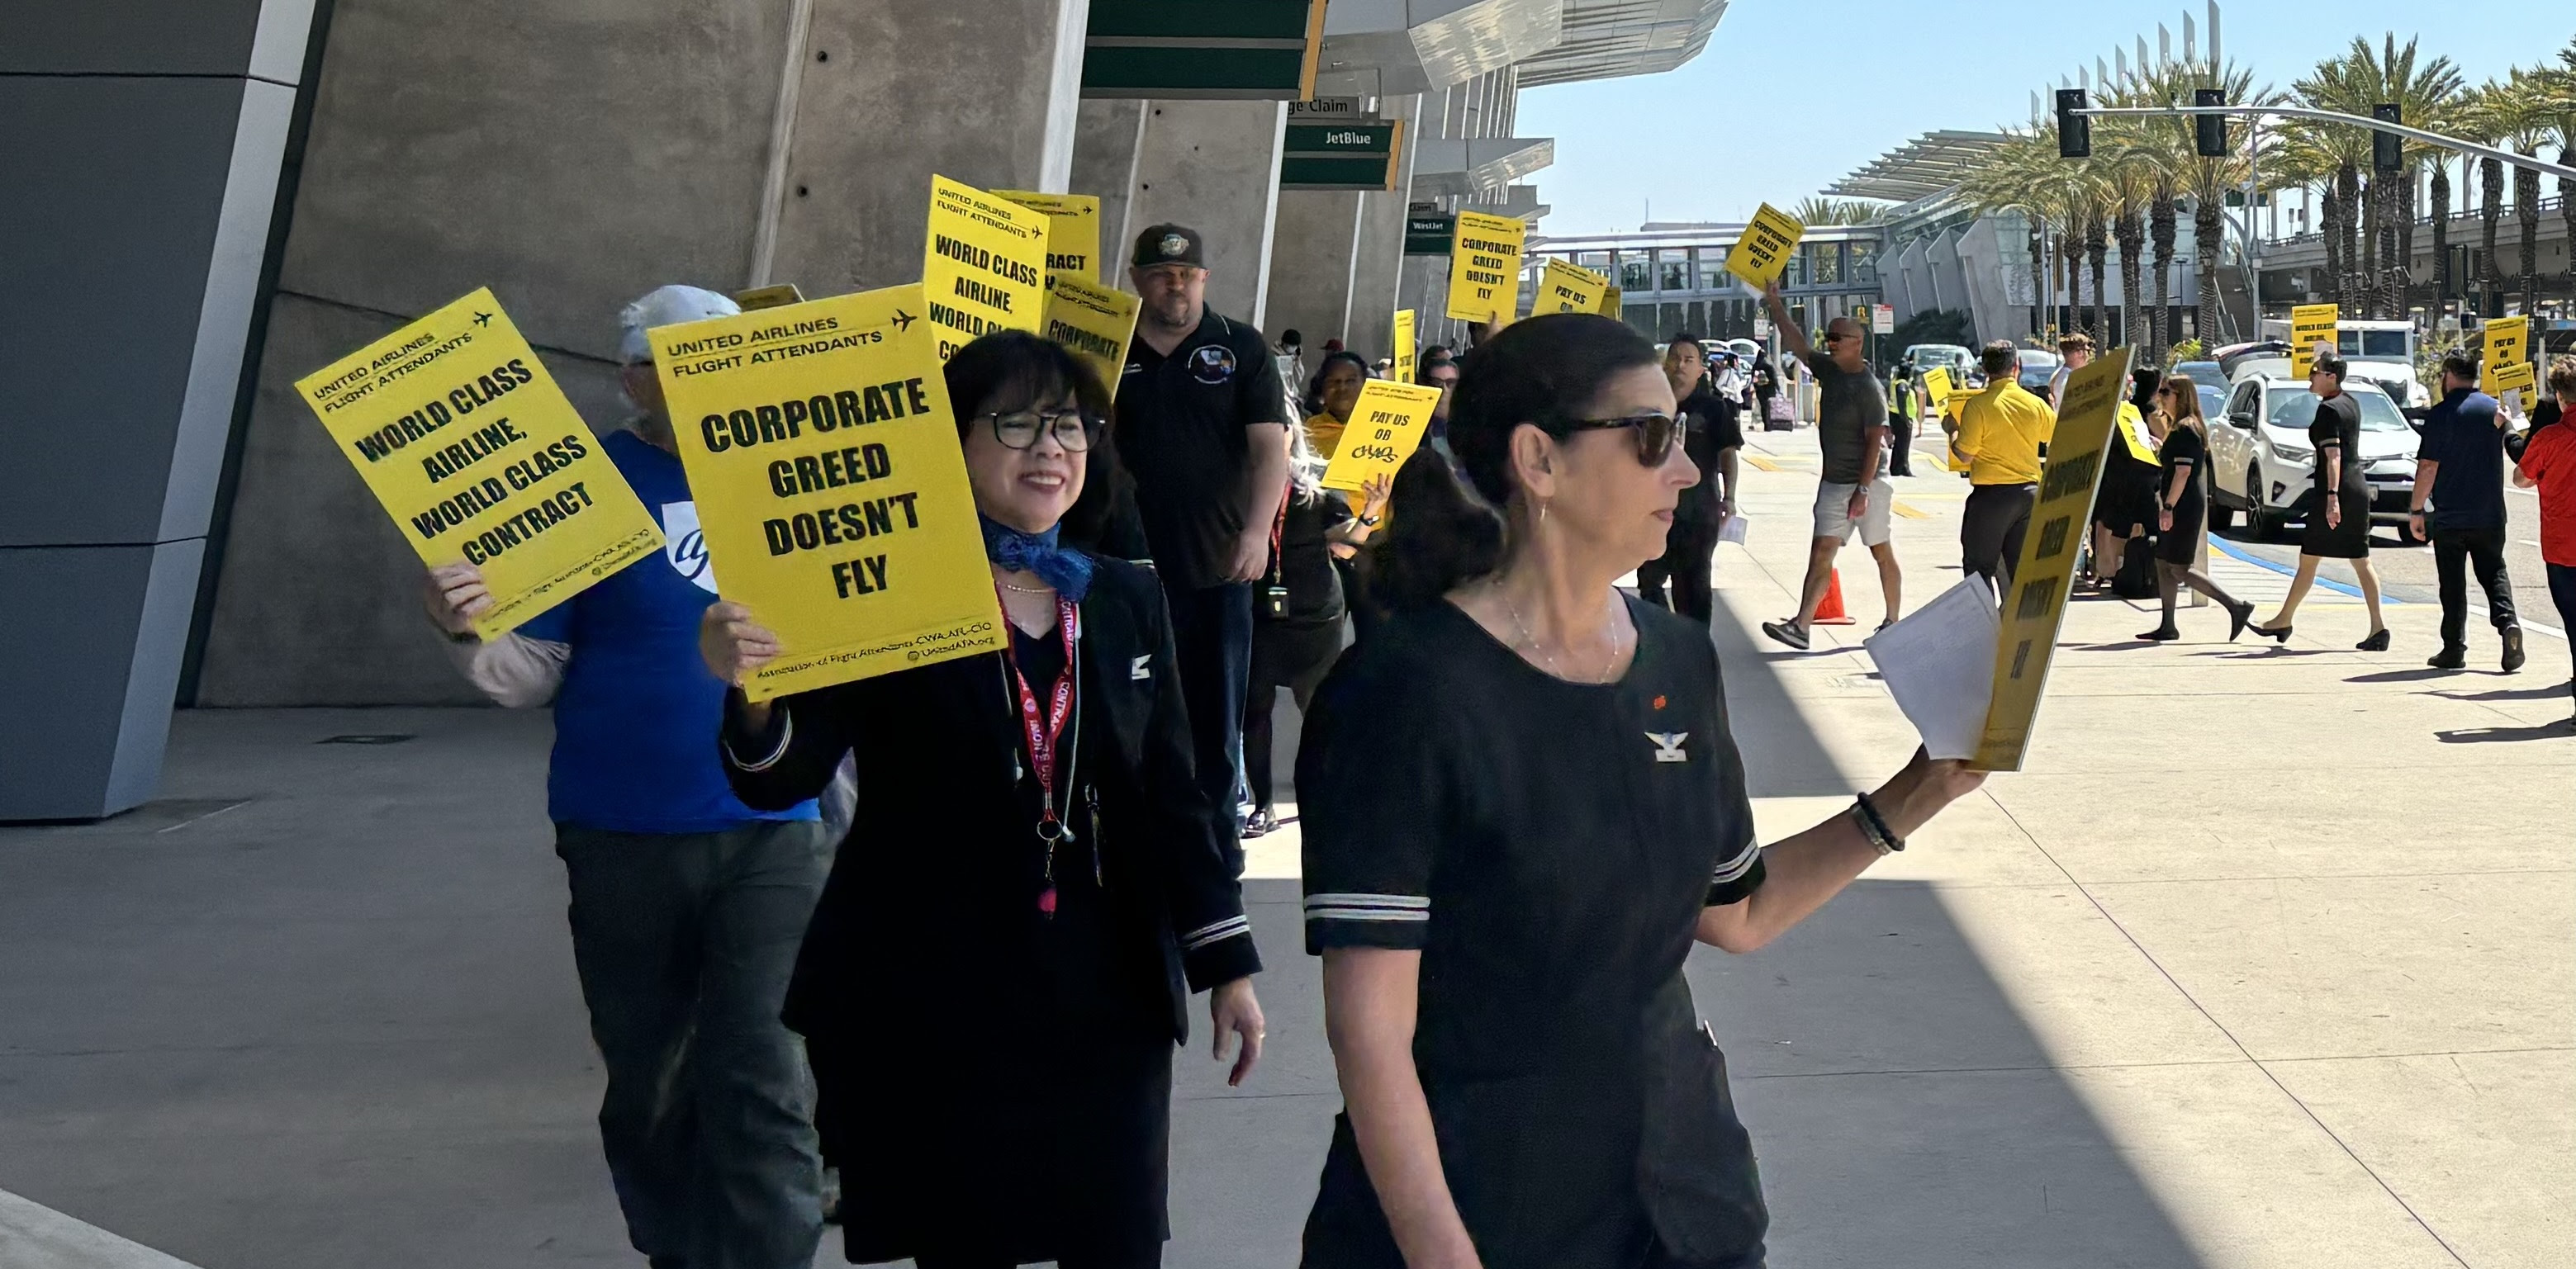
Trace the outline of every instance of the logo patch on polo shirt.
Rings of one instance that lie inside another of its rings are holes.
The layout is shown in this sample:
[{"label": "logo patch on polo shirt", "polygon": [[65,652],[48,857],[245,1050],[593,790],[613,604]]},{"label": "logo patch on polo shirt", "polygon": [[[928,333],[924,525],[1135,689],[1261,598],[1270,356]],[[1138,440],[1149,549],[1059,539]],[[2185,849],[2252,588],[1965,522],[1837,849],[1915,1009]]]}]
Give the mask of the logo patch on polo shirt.
[{"label": "logo patch on polo shirt", "polygon": [[1656,745],[1654,760],[1659,763],[1684,763],[1689,760],[1682,746],[1690,733],[1661,733],[1647,732],[1646,737]]},{"label": "logo patch on polo shirt", "polygon": [[1131,668],[1131,680],[1140,681],[1150,680],[1151,676],[1150,663],[1152,659],[1152,654],[1146,654],[1133,657]]},{"label": "logo patch on polo shirt", "polygon": [[1236,358],[1230,349],[1219,345],[1204,345],[1193,351],[1190,358],[1190,371],[1195,381],[1212,386],[1224,384],[1230,380],[1237,368]]}]

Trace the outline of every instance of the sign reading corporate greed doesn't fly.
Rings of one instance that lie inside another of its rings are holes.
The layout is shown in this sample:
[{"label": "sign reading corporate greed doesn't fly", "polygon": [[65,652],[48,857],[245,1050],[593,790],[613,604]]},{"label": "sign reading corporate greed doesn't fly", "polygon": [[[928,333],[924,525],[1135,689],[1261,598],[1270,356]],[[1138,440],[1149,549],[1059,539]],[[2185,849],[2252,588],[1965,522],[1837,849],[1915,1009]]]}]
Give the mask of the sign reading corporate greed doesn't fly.
[{"label": "sign reading corporate greed doesn't fly", "polygon": [[658,370],[720,592],[780,638],[781,655],[752,673],[744,694],[754,701],[1002,648],[999,610],[935,341],[920,285],[907,285],[650,331]]}]

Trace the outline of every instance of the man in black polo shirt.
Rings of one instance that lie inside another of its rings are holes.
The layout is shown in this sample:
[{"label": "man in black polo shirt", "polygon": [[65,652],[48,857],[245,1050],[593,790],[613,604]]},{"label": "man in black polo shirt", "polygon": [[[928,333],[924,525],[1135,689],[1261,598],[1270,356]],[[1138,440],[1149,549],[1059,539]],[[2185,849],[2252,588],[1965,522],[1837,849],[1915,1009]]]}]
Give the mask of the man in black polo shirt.
[{"label": "man in black polo shirt", "polygon": [[2443,396],[2425,418],[2410,505],[2410,529],[2430,539],[2435,557],[2442,610],[2442,648],[2428,663],[2433,669],[2464,669],[2467,612],[2466,573],[2473,570],[2487,597],[2489,617],[2503,643],[2502,668],[2510,674],[2524,663],[2523,639],[2504,559],[2507,517],[2503,493],[2504,435],[2497,399],[2478,390],[2479,364],[2472,354],[2455,350],[2443,359],[2439,373]]},{"label": "man in black polo shirt", "polygon": [[1216,807],[1236,809],[1241,721],[1248,683],[1255,579],[1262,576],[1288,477],[1288,407],[1267,340],[1256,328],[1208,311],[1203,298],[1207,272],[1200,236],[1186,227],[1162,223],[1140,234],[1131,259],[1131,280],[1142,301],[1134,339],[1116,399],[1118,452],[1134,478],[1138,510],[1170,611],[1199,776]]}]

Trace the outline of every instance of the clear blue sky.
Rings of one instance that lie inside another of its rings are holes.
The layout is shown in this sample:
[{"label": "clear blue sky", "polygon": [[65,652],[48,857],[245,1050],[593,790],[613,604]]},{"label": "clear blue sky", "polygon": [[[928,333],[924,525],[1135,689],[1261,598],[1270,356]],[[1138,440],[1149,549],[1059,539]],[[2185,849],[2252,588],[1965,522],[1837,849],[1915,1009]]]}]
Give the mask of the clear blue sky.
[{"label": "clear blue sky", "polygon": [[[1539,229],[1550,236],[1634,231],[1650,203],[1656,221],[1741,220],[1763,201],[1786,208],[1916,135],[1940,128],[1990,129],[2027,120],[2030,93],[2112,54],[2144,35],[2153,54],[2158,22],[2169,28],[2179,57],[2183,11],[2201,26],[2206,0],[2110,0],[2072,5],[2021,7],[1947,0],[1733,0],[1705,53],[1674,73],[1529,89],[1520,96],[1516,132],[1556,140],[1556,164],[1531,178],[1552,210]],[[2324,4],[2222,0],[2223,55],[2280,89],[2360,34],[2377,43],[2386,31],[2419,36],[2419,56],[2449,55],[2472,83],[2551,57],[2576,33],[2576,7],[2563,0],[2332,0]]]}]

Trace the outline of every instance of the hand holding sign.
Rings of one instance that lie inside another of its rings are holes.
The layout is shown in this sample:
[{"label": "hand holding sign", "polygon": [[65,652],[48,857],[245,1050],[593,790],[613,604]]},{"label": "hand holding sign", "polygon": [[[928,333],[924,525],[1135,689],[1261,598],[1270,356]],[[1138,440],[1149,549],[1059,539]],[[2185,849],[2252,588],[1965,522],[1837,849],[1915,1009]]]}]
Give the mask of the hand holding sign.
[{"label": "hand holding sign", "polygon": [[1363,491],[1373,476],[1391,476],[1419,446],[1441,392],[1435,387],[1371,380],[1363,387],[1339,446],[1320,483],[1325,488],[1352,491]]}]

